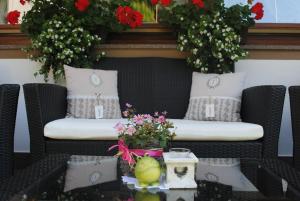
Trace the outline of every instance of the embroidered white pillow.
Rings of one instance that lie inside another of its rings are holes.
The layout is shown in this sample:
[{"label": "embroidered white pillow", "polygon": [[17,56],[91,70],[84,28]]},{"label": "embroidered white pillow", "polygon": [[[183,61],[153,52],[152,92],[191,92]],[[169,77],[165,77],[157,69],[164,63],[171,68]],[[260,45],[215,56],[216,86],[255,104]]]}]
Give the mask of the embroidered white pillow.
[{"label": "embroidered white pillow", "polygon": [[68,104],[68,117],[93,119],[98,118],[112,119],[121,118],[121,114],[117,86],[117,71],[111,71],[91,69],[74,68],[66,65],[64,67],[65,71],[66,83],[68,91],[68,98],[67,96]]},{"label": "embroidered white pillow", "polygon": [[191,92],[189,106],[186,114],[185,119],[193,120],[206,121],[217,121],[234,122],[241,121],[240,113],[241,105],[241,100],[242,92],[244,88],[245,74],[241,73],[215,74],[205,74],[194,72],[193,74]]}]

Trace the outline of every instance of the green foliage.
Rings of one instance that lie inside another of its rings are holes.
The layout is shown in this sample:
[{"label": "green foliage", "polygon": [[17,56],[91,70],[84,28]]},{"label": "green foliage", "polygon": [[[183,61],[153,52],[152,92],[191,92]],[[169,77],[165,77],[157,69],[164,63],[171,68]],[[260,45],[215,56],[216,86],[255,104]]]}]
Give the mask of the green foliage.
[{"label": "green foliage", "polygon": [[[103,36],[108,32],[125,30],[128,26],[120,24],[116,18],[115,13],[116,9],[120,6],[129,6],[133,2],[121,0],[92,0],[86,10],[82,12],[77,10],[75,7],[76,0],[31,0],[32,5],[32,9],[24,15],[21,27],[22,31],[28,35],[32,41],[32,45],[26,49],[31,59],[42,63],[42,65],[37,74],[44,75],[46,80],[50,72],[53,72],[55,81],[64,75],[63,64],[68,64],[75,67],[84,68],[92,67],[93,63],[97,62],[105,53],[97,50],[97,45],[99,45]],[[223,0],[204,0],[205,4],[205,8],[199,8],[191,2],[184,4],[180,4],[173,3],[167,7],[162,7],[160,11],[160,21],[174,27],[178,35],[178,49],[181,51],[188,51],[190,54],[187,59],[188,64],[202,72],[213,72],[218,73],[229,72],[234,62],[248,55],[240,46],[241,34],[246,31],[248,27],[254,24],[254,20],[251,16],[250,5],[235,5],[228,8],[224,6]],[[149,0],[135,4],[142,10],[147,11],[147,15],[149,19],[154,17],[151,11]]]},{"label": "green foliage", "polygon": [[[54,79],[57,80],[64,74],[63,67],[64,64],[70,65],[74,65],[79,66],[84,68],[89,67],[94,63],[92,62],[98,61],[106,53],[97,54],[95,51],[95,47],[100,44],[101,38],[96,35],[92,34],[81,26],[80,22],[76,21],[73,16],[54,16],[53,18],[42,25],[42,32],[38,35],[32,40],[32,45],[27,50],[30,55],[32,60],[42,63],[42,66],[38,73],[44,75],[46,80],[51,69],[53,71]],[[34,52],[34,54],[30,53]]]},{"label": "green foliage", "polygon": [[205,0],[205,8],[199,8],[190,2],[186,4],[174,4],[170,7],[161,9],[160,14],[160,21],[174,28],[178,33],[178,49],[181,51],[191,52],[187,59],[188,64],[197,70],[204,73],[219,73],[230,72],[232,69],[233,63],[246,56],[247,52],[241,48],[240,44],[241,38],[241,34],[248,29],[248,27],[254,24],[254,20],[251,16],[251,11],[249,5],[235,5],[229,8],[225,7],[223,0]]},{"label": "green foliage", "polygon": [[64,76],[63,64],[68,64],[75,67],[84,68],[92,67],[93,63],[99,60],[106,53],[97,51],[97,47],[100,43],[103,35],[107,32],[112,31],[121,31],[127,28],[118,22],[115,16],[115,11],[119,5],[129,5],[127,1],[119,0],[110,1],[104,0],[93,0],[87,9],[83,12],[78,11],[75,7],[75,0],[31,0],[32,5],[32,9],[27,12],[22,19],[21,30],[29,36],[32,41],[32,45],[24,50],[28,53],[31,59],[42,63],[41,69],[36,74],[44,75],[46,81],[51,70],[55,80]]},{"label": "green foliage", "polygon": [[248,5],[244,6],[239,4],[235,5],[234,5],[226,9],[225,16],[224,14],[224,19],[227,25],[233,28],[238,34],[242,34],[243,31],[247,31],[248,27],[254,25],[255,23],[254,19],[249,16],[251,16],[251,12]]}]

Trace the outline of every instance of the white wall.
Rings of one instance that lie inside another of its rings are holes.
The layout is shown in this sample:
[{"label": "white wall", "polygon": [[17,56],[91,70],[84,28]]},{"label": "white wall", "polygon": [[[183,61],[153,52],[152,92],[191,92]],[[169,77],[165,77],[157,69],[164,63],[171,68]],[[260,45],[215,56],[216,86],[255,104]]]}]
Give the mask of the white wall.
[{"label": "white wall", "polygon": [[[236,72],[246,72],[248,76],[246,83],[247,87],[258,85],[270,84],[290,86],[291,85],[300,85],[300,60],[296,61],[264,60],[244,60],[236,63]],[[33,82],[43,82],[43,77],[34,78],[33,73],[37,71],[39,65],[26,59],[0,59],[0,84],[7,83],[16,83],[21,84]],[[29,139],[26,112],[25,110],[23,90],[21,89],[16,125],[15,140],[15,151],[20,152],[29,152]],[[289,105],[289,101],[288,96],[286,96],[283,119],[280,138],[279,151],[280,155],[292,155],[292,144],[291,129]]]},{"label": "white wall", "polygon": [[[248,87],[258,85],[283,85],[287,86],[296,85],[300,85],[300,60],[295,61],[287,60],[242,60],[236,64],[236,72],[247,72],[247,77],[246,86]],[[290,110],[289,97],[288,92],[286,94],[281,132],[280,136],[279,149],[279,154],[284,156],[288,155],[288,156],[292,155],[292,149],[293,151],[292,142],[292,134],[291,127]]]}]

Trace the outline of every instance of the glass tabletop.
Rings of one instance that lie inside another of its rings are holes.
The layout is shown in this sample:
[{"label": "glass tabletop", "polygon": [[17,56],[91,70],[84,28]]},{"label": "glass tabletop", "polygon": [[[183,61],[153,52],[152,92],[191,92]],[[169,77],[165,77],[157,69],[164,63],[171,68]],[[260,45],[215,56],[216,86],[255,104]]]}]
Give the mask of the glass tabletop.
[{"label": "glass tabletop", "polygon": [[[197,188],[193,189],[161,189],[157,188],[143,189],[136,188],[133,184],[123,183],[124,175],[130,177],[131,175],[128,166],[117,159],[113,157],[89,156],[71,156],[65,164],[64,168],[55,168],[42,178],[38,183],[33,185],[12,198],[11,200],[21,200],[26,201],[33,200],[48,201],[52,200],[69,201],[119,200],[126,201],[194,201],[198,200],[205,201],[232,201],[239,200],[243,201],[250,200],[300,200],[298,188],[294,186],[294,181],[287,181],[280,173],[276,173],[275,169],[283,169],[279,165],[267,166],[265,161],[252,159],[223,159],[219,158],[209,159],[199,158],[196,168],[195,180],[197,184]],[[289,174],[288,169],[283,170]]]}]

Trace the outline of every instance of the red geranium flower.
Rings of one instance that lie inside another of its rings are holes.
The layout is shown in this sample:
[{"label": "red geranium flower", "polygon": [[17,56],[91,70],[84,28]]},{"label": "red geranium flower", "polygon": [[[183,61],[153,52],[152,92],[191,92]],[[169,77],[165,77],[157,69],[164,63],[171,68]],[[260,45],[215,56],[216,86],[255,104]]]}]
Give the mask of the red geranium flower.
[{"label": "red geranium flower", "polygon": [[251,8],[251,12],[255,14],[256,14],[255,19],[258,20],[262,19],[264,15],[264,12],[263,7],[264,7],[262,3],[259,2],[257,3]]},{"label": "red geranium flower", "polygon": [[10,24],[14,25],[18,23],[20,15],[20,12],[16,10],[9,12],[6,17],[7,22]]},{"label": "red geranium flower", "polygon": [[23,5],[25,5],[26,2],[30,2],[30,0],[20,0],[20,3]]},{"label": "red geranium flower", "polygon": [[171,4],[171,0],[161,0],[160,3],[161,1],[161,5],[165,6],[169,6]]},{"label": "red geranium flower", "polygon": [[75,6],[78,11],[82,12],[86,10],[90,4],[89,0],[78,0],[75,2]]},{"label": "red geranium flower", "polygon": [[204,8],[205,6],[204,1],[202,0],[192,0],[192,3],[198,7],[199,8]]},{"label": "red geranium flower", "polygon": [[151,0],[151,4],[154,5],[158,4],[159,2],[159,0]]},{"label": "red geranium flower", "polygon": [[125,7],[119,6],[116,11],[116,17],[120,23],[126,25],[128,21],[127,22],[127,17],[128,13],[130,13],[132,9],[128,6],[123,6]]},{"label": "red geranium flower", "polygon": [[121,24],[130,26],[131,28],[135,28],[138,26],[142,25],[143,15],[139,12],[132,9],[131,7],[127,6],[121,7],[123,6],[119,6],[116,11],[116,17]]},{"label": "red geranium flower", "polygon": [[132,15],[129,19],[129,25],[131,28],[135,28],[142,25],[143,17],[143,15],[139,12],[137,11],[133,11]]},{"label": "red geranium flower", "polygon": [[154,5],[155,5],[159,3],[163,6],[169,6],[171,4],[172,0],[151,0],[151,4]]}]

